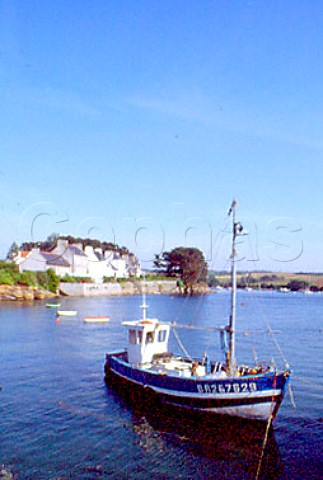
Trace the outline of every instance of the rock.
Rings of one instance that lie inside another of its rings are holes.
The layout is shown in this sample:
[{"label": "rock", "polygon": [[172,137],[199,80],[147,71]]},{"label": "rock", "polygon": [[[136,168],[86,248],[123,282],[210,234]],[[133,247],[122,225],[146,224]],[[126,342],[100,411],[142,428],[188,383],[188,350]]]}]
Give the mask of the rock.
[{"label": "rock", "polygon": [[32,301],[34,300],[34,292],[26,289],[26,290],[23,291],[23,300]]},{"label": "rock", "polygon": [[31,287],[19,285],[0,285],[0,300],[7,301],[26,301],[43,300],[47,298],[52,298],[57,296],[50,292],[48,292],[37,287]]},{"label": "rock", "polygon": [[211,290],[207,284],[203,282],[201,282],[199,283],[193,284],[191,288],[190,294],[197,295],[210,293]]}]

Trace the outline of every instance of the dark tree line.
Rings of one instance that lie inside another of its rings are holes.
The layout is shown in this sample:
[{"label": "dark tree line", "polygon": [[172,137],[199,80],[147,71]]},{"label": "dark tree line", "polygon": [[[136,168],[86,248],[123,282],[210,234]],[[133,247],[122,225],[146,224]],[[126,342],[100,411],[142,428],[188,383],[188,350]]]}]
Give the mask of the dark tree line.
[{"label": "dark tree line", "polygon": [[[93,248],[101,248],[103,252],[108,250],[117,252],[121,254],[129,254],[129,250],[124,246],[121,247],[114,243],[87,238],[75,237],[71,235],[65,236],[60,236],[53,233],[45,241],[37,242],[25,242],[20,245],[21,250],[29,251],[35,248],[39,248],[44,251],[51,251],[56,245],[58,239],[66,240],[70,243],[77,243],[82,244],[83,248],[89,245],[93,246]],[[13,246],[10,248],[13,249]],[[8,257],[9,259],[9,252]]]},{"label": "dark tree line", "polygon": [[200,283],[205,283],[207,276],[207,265],[203,253],[197,248],[178,247],[168,252],[164,252],[160,255],[155,255],[154,265],[159,271],[164,273],[167,277],[177,277],[183,281],[186,289],[186,291],[192,291],[194,285]]}]

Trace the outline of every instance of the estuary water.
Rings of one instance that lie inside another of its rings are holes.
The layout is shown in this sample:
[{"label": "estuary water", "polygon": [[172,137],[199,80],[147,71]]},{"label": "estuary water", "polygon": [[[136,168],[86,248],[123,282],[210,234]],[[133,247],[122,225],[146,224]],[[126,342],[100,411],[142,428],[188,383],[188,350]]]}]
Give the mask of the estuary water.
[{"label": "estuary water", "polygon": [[[77,310],[77,316],[56,321],[55,311],[40,303],[29,305],[10,303],[0,303],[0,465],[16,479],[164,479],[322,479],[323,394],[323,294],[310,295],[272,292],[238,292],[237,303],[237,356],[240,363],[274,359],[282,367],[287,360],[293,370],[292,387],[294,402],[287,393],[272,429],[265,438],[265,431],[246,422],[201,418],[188,418],[159,411],[128,401],[126,395],[105,384],[103,370],[106,352],[122,349],[126,343],[126,333],[120,324],[123,320],[140,318],[140,297],[63,298],[61,308]],[[189,298],[164,295],[148,296],[149,316],[164,320],[200,326],[220,326],[225,324],[229,314],[229,292],[222,292],[205,296]],[[191,356],[202,356],[206,351],[210,357],[223,358],[217,331],[176,329],[178,336]],[[84,324],[83,318],[89,315],[110,315],[109,324]],[[176,337],[171,334],[170,351],[181,353]],[[270,335],[262,332],[270,327],[275,331],[276,345]]]}]

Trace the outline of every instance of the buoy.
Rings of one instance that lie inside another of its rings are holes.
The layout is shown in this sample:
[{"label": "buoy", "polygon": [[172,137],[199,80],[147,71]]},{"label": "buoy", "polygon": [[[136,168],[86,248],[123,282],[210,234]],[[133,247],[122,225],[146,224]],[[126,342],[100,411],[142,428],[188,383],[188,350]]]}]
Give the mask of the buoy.
[{"label": "buoy", "polygon": [[57,316],[56,321],[57,324],[61,322],[60,317],[58,317]]}]

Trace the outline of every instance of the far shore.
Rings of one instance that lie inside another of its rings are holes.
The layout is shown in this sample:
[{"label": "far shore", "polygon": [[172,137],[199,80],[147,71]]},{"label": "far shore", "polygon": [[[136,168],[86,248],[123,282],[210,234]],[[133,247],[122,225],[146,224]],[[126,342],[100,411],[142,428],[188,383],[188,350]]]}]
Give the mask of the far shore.
[{"label": "far shore", "polygon": [[144,290],[147,294],[176,294],[180,293],[177,284],[176,280],[158,280],[154,281],[149,281],[145,282],[137,281],[116,282],[97,284],[99,283],[66,283],[61,282],[59,286],[59,292],[57,295],[37,287],[32,287],[17,285],[0,285],[0,301],[25,301],[29,302],[41,300],[48,300],[65,296],[72,297],[101,296],[122,296],[142,294]]},{"label": "far shore", "polygon": [[[119,296],[140,295],[144,291],[148,294],[162,294],[177,295],[183,293],[178,286],[177,279],[172,278],[164,280],[160,279],[144,281],[142,280],[126,280],[103,283],[77,282],[72,283],[62,282],[59,285],[58,293],[54,294],[39,287],[19,285],[0,285],[0,301],[23,301],[30,302],[42,300],[49,300],[65,296],[71,297],[104,296]],[[248,274],[242,273],[238,273],[237,278],[238,288],[249,290],[265,290],[313,292],[323,291],[323,274],[259,272],[253,272]],[[194,293],[201,294],[211,293],[222,288],[229,288],[231,284],[230,275],[227,273],[220,273],[212,272],[210,275],[211,280],[215,280],[210,288],[205,284],[198,284]]]},{"label": "far shore", "polygon": [[176,280],[167,280],[145,281],[137,281],[112,282],[110,283],[60,283],[59,288],[60,294],[64,296],[82,297],[87,296],[121,296],[142,294],[144,292],[148,294],[175,294],[179,293]]}]

